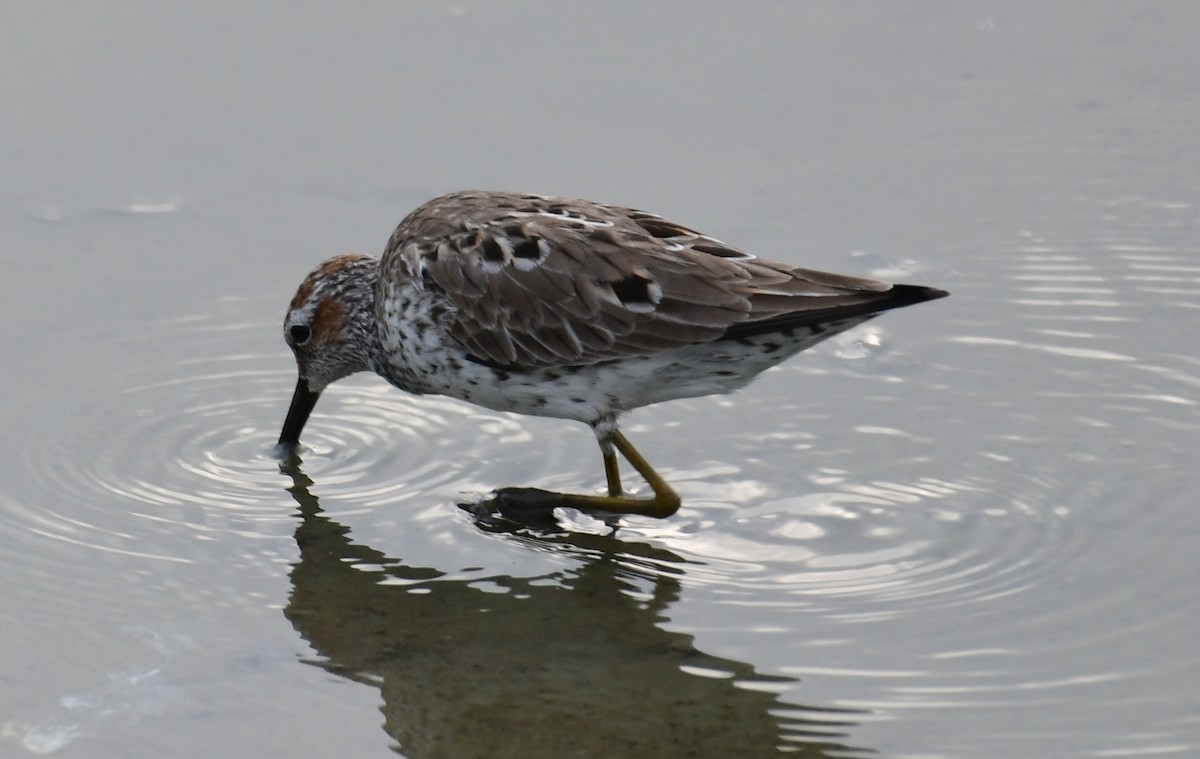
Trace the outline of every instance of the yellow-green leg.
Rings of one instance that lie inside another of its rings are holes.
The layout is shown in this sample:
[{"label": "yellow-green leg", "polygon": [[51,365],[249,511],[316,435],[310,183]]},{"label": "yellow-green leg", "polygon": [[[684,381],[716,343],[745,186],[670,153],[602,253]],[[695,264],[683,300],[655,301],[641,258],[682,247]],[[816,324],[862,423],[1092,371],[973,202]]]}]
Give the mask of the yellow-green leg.
[{"label": "yellow-green leg", "polygon": [[[583,511],[616,514],[634,514],[660,518],[671,516],[680,508],[681,500],[678,495],[619,431],[614,430],[610,437],[611,447],[601,444],[609,495],[605,496],[551,492],[532,488],[504,488],[498,491],[494,503],[515,518],[521,518],[523,514],[530,516],[548,512],[556,506],[569,506]],[[619,475],[617,451],[626,458],[651,487],[653,495],[649,497],[635,497],[624,493]]]},{"label": "yellow-green leg", "polygon": [[617,497],[623,495],[623,489],[619,472],[619,464],[615,449],[611,448],[607,450],[602,449],[607,484],[610,497]]},{"label": "yellow-green leg", "polygon": [[604,451],[605,472],[609,491],[609,496],[573,494],[563,494],[564,504],[586,511],[600,511],[614,513],[637,514],[659,518],[671,516],[680,508],[681,500],[678,495],[631,444],[619,430],[612,433],[612,443],[615,447],[649,484],[654,494],[648,498],[625,495],[620,482],[616,453],[612,450]]}]

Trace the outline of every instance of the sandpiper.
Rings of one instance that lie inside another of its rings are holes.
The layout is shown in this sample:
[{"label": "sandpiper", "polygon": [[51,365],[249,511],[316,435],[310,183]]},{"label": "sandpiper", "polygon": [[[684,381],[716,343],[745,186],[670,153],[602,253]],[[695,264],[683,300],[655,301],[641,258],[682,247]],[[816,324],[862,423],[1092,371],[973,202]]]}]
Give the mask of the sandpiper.
[{"label": "sandpiper", "polygon": [[[381,258],[346,254],[324,262],[304,279],[287,310],[283,336],[295,355],[299,377],[279,441],[285,451],[293,448],[322,391],[332,382],[358,371],[374,371],[401,389],[417,394],[441,394],[497,410],[576,420],[589,424],[600,442],[608,495],[552,493],[532,488],[502,488],[496,498],[505,509],[534,511],[564,505],[595,512],[669,516],[679,508],[680,498],[617,428],[622,413],[661,401],[735,391],[787,357],[886,311],[948,295],[942,290],[815,271],[757,257],[653,213],[583,200],[499,192],[467,191],[441,196],[412,211],[395,229]],[[617,451],[643,476],[653,495],[633,496],[622,488]]]}]

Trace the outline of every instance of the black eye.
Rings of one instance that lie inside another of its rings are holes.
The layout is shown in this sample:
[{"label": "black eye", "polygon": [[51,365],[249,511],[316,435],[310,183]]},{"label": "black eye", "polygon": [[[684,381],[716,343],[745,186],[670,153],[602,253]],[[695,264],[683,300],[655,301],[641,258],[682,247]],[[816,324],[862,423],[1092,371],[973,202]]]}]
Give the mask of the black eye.
[{"label": "black eye", "polygon": [[295,325],[289,328],[289,334],[293,343],[298,346],[305,344],[309,340],[311,335],[311,331],[309,327],[304,325]]}]

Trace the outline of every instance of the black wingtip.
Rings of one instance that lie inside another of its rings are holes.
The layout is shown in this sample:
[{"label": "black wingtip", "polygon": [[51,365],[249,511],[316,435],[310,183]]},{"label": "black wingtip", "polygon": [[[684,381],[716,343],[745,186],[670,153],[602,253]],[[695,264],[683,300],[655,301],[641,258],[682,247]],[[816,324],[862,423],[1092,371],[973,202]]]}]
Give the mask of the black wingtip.
[{"label": "black wingtip", "polygon": [[881,300],[873,304],[880,311],[912,305],[949,296],[950,292],[937,288],[917,285],[895,284],[887,291]]},{"label": "black wingtip", "polygon": [[819,325],[856,318],[865,320],[885,311],[896,309],[948,296],[948,291],[933,287],[903,284],[895,284],[885,291],[868,294],[856,302],[820,308],[811,308],[759,321],[738,323],[730,327],[721,338],[725,339],[749,337],[785,329]]}]

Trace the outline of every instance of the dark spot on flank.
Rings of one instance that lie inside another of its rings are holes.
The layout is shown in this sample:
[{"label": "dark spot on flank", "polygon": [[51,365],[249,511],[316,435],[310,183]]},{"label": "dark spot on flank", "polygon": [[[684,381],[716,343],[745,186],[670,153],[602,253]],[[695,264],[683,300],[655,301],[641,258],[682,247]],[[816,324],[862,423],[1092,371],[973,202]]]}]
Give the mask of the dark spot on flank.
[{"label": "dark spot on flank", "polygon": [[479,245],[484,260],[499,263],[505,262],[505,256],[503,248],[494,238],[486,237]]},{"label": "dark spot on flank", "polygon": [[719,376],[726,377],[730,377],[735,376],[739,373],[733,370],[720,370],[715,373]]},{"label": "dark spot on flank", "polygon": [[518,258],[533,259],[540,259],[542,255],[538,242],[538,238],[527,238],[518,242],[514,245],[513,256]]},{"label": "dark spot on flank", "polygon": [[658,302],[652,297],[650,287],[654,281],[632,273],[623,279],[610,284],[611,288],[620,301],[625,304],[654,304]]},{"label": "dark spot on flank", "polygon": [[504,370],[499,368],[493,367],[492,369],[493,373],[497,380],[502,381],[507,381],[511,376],[508,372]]},{"label": "dark spot on flank", "polygon": [[439,285],[428,270],[423,270],[421,273],[421,279],[423,284],[429,291],[439,293],[445,292],[443,288]]}]

